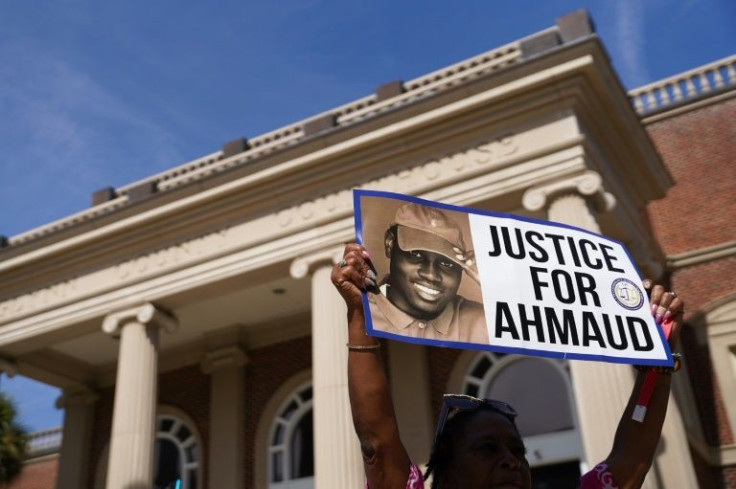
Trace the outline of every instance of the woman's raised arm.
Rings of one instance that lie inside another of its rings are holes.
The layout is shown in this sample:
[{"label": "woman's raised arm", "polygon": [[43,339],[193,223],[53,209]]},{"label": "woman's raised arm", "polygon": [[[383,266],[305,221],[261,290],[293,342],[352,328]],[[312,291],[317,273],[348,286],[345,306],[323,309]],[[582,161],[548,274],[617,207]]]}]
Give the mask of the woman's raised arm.
[{"label": "woman's raised arm", "polygon": [[[644,420],[640,423],[631,418],[646,375],[646,371],[639,371],[630,399],[619,423],[611,452],[606,461],[615,480],[621,489],[640,488],[651,465],[661,434],[663,424],[666,414],[670,391],[671,375],[667,373],[658,375]],[[666,292],[662,286],[658,285],[652,289],[650,302],[658,321],[674,320],[668,342],[672,346],[676,343],[682,323],[684,302],[672,292]]]},{"label": "woman's raised arm", "polygon": [[331,279],[348,306],[348,383],[354,426],[360,441],[366,475],[370,487],[376,489],[404,489],[409,475],[410,460],[400,438],[388,381],[381,358],[378,340],[366,335],[362,298],[362,291],[376,286],[376,277],[367,251],[360,245],[350,244],[345,247],[343,260],[333,268]]}]

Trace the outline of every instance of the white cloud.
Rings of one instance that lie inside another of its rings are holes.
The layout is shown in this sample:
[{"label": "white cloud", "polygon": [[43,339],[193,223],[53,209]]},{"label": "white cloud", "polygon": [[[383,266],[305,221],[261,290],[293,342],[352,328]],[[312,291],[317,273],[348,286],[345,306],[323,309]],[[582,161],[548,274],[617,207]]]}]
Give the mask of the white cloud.
[{"label": "white cloud", "polygon": [[0,212],[0,234],[13,234],[87,207],[90,193],[102,186],[125,183],[135,174],[136,178],[180,162],[176,141],[169,131],[135,109],[133,105],[104,87],[83,71],[30,43],[0,45],[0,106],[3,117],[0,121]]},{"label": "white cloud", "polygon": [[615,3],[615,29],[616,41],[613,47],[622,63],[620,69],[625,73],[625,78],[632,87],[645,84],[651,79],[644,56],[644,50],[646,29],[645,24],[645,8],[644,3],[636,0],[620,0]]}]

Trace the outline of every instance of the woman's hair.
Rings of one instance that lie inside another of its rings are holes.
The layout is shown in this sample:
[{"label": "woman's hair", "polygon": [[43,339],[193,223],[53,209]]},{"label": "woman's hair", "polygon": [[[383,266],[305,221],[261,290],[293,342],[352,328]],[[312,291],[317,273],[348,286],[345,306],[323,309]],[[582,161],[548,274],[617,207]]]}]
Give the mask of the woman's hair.
[{"label": "woman's hair", "polygon": [[502,415],[510,421],[516,431],[518,431],[514,418],[488,406],[482,406],[477,409],[459,412],[445,423],[441,436],[436,441],[432,449],[424,476],[424,480],[428,479],[430,475],[434,475],[430,489],[443,489],[441,485],[449,468],[453,462],[454,455],[452,446],[458,434],[472,419],[478,412],[485,410],[498,413]]}]

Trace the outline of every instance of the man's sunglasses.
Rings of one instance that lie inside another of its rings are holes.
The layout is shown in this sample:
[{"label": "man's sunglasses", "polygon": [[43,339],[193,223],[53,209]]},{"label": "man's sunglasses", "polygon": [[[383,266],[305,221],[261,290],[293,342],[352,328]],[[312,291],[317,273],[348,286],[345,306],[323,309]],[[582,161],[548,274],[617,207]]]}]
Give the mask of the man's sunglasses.
[{"label": "man's sunglasses", "polygon": [[489,409],[499,413],[507,417],[512,423],[517,416],[517,412],[508,404],[504,402],[495,400],[476,398],[468,395],[458,394],[444,394],[442,407],[438,421],[433,444],[435,446],[440,438],[447,423],[460,412],[470,412],[482,409]]}]

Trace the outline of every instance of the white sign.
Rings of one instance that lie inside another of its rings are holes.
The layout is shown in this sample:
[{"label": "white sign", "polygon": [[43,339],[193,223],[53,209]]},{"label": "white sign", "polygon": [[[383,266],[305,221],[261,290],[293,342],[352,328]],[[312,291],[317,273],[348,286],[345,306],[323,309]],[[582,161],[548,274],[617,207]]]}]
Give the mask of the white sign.
[{"label": "white sign", "polygon": [[363,295],[369,334],[416,343],[541,356],[651,365],[673,365],[668,344],[651,314],[649,303],[638,272],[626,249],[620,242],[579,228],[535,219],[447,205],[392,193],[356,190],[354,194],[357,238],[371,253],[378,276],[378,287]]}]

